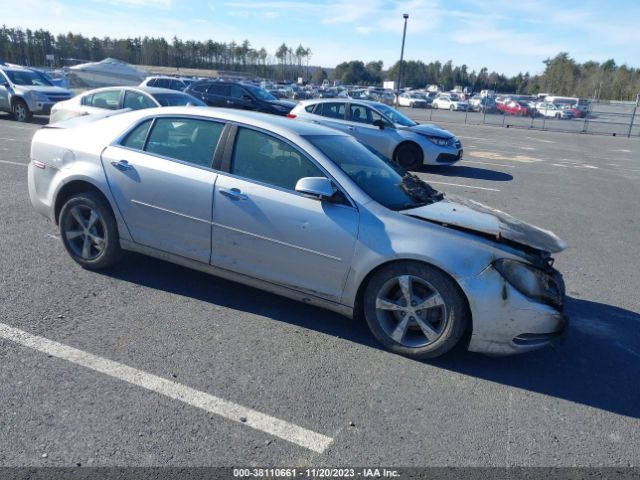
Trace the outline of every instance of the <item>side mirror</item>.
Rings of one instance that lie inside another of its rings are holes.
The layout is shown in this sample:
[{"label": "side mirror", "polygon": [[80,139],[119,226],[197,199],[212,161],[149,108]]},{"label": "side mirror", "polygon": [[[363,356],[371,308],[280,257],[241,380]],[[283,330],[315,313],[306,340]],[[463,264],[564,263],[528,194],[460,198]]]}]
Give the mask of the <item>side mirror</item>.
[{"label": "side mirror", "polygon": [[336,193],[336,189],[328,178],[324,177],[304,177],[299,179],[295,187],[295,191],[311,196],[318,197],[320,200],[332,197]]},{"label": "side mirror", "polygon": [[374,120],[372,124],[377,127],[381,129],[381,130],[385,128],[385,123],[383,120],[379,119],[375,120]]},{"label": "side mirror", "polygon": [[3,85],[6,89],[10,89],[10,85],[9,83],[5,81],[3,84]]}]

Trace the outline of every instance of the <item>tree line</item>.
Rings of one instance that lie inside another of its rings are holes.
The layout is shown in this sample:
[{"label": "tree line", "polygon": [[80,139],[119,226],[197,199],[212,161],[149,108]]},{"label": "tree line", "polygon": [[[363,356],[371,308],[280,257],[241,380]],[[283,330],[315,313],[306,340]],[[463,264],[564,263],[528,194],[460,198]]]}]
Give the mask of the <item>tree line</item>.
[{"label": "tree line", "polygon": [[[227,42],[182,40],[174,36],[171,40],[146,36],[125,39],[89,37],[71,33],[54,35],[45,29],[32,30],[2,26],[0,30],[0,58],[13,63],[35,66],[49,66],[45,55],[54,54],[54,66],[60,67],[65,59],[76,59],[86,61],[99,61],[106,57],[113,57],[133,64],[187,68],[204,68],[239,72],[274,80],[296,81],[299,76],[319,84],[326,78],[350,85],[365,85],[380,84],[385,80],[396,80],[399,66],[399,61],[384,71],[383,61],[364,62],[357,60],[340,63],[328,74],[324,69],[309,66],[312,55],[311,49],[300,45],[295,48],[282,43],[272,55],[265,49],[252,46],[249,40]],[[593,61],[578,63],[564,51],[552,58],[544,60],[545,71],[537,76],[525,73],[509,76],[483,68],[478,71],[469,69],[467,65],[456,66],[450,61],[444,62],[404,61],[402,67],[402,87],[422,88],[431,84],[439,85],[448,90],[457,86],[468,87],[475,91],[489,89],[507,93],[531,94],[546,92],[562,95],[615,100],[635,100],[640,90],[640,69],[617,64],[613,59],[600,63]]]},{"label": "tree line", "polygon": [[46,30],[40,29],[36,30],[16,28],[9,28],[3,25],[0,29],[0,57],[8,62],[31,66],[49,66],[46,54],[53,54],[55,59],[53,66],[58,67],[71,63],[75,60],[86,61],[98,61],[110,56],[133,64],[185,68],[197,68],[230,70],[263,77],[281,80],[309,76],[309,62],[312,55],[311,49],[299,45],[296,49],[283,43],[272,56],[265,48],[254,48],[248,40],[238,43],[234,41],[227,43],[210,40],[204,41],[182,40],[174,36],[170,42],[163,38],[139,37],[122,39],[89,37],[71,33],[55,35]]}]

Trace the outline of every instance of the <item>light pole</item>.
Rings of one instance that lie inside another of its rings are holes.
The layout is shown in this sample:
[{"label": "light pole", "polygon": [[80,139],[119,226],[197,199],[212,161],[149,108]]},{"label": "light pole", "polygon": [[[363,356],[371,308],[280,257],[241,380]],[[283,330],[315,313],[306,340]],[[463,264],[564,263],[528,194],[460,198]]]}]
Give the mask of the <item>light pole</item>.
[{"label": "light pole", "polygon": [[405,40],[407,24],[407,19],[409,18],[409,14],[403,14],[404,21],[404,25],[402,41],[401,52],[400,62],[398,70],[397,80],[396,93],[396,104],[399,104],[400,86],[402,71]]}]

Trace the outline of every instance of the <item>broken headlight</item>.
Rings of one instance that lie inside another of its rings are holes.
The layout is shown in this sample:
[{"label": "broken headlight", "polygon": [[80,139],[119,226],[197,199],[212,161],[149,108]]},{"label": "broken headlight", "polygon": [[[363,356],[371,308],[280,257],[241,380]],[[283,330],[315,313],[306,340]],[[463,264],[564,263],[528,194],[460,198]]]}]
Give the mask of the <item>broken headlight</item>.
[{"label": "broken headlight", "polygon": [[531,265],[509,259],[500,259],[492,263],[496,270],[517,290],[524,295],[528,297],[557,307],[561,307],[563,302],[563,292],[561,287],[554,276]]}]

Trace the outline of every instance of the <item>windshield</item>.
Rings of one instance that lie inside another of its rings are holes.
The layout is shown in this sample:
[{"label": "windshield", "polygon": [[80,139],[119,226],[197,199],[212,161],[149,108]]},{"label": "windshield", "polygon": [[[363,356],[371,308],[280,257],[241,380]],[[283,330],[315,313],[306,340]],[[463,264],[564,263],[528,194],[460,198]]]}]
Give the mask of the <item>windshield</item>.
[{"label": "windshield", "polygon": [[33,86],[53,86],[51,82],[44,77],[44,75],[31,71],[5,70],[6,75],[8,76],[12,83],[16,85]]},{"label": "windshield", "polygon": [[165,107],[170,106],[185,106],[188,104],[196,106],[206,106],[206,104],[196,98],[186,94],[181,94],[160,93],[152,95],[160,104],[160,105]]},{"label": "windshield", "polygon": [[442,200],[442,195],[420,179],[385,159],[382,155],[370,150],[351,136],[315,135],[305,137],[332,161],[372,198],[383,206],[396,211],[414,208]]},{"label": "windshield", "polygon": [[250,85],[245,85],[243,86],[259,99],[261,100],[268,101],[272,101],[277,100],[276,98],[267,91],[261,88]]},{"label": "windshield", "polygon": [[384,115],[391,119],[393,123],[403,125],[401,126],[411,127],[417,125],[417,123],[402,114],[398,111],[393,108],[383,104],[376,104],[375,108]]}]

